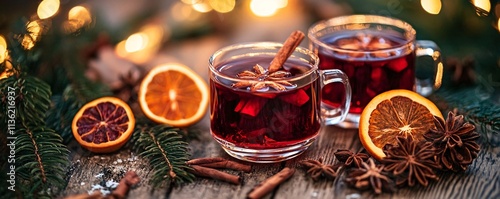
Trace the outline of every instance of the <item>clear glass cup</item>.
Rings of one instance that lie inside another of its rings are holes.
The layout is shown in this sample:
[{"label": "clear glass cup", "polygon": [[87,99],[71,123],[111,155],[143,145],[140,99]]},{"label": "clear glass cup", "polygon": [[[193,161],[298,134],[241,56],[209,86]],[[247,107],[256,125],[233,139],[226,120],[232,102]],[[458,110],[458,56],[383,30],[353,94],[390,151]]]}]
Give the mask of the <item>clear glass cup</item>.
[{"label": "clear glass cup", "polygon": [[[336,69],[342,70],[348,76],[352,89],[352,98],[349,113],[345,121],[338,125],[345,128],[357,128],[360,115],[364,108],[373,97],[385,91],[396,89],[406,89],[415,91],[426,97],[441,85],[442,67],[440,50],[434,42],[426,40],[416,40],[416,32],[412,26],[406,22],[388,17],[372,15],[348,15],[317,22],[308,29],[309,48],[320,57],[319,70]],[[342,88],[335,85],[327,85],[322,90],[323,102],[329,106],[338,107],[342,102]],[[423,64],[416,68],[416,59],[421,56],[428,56],[432,58],[432,64]]]},{"label": "clear glass cup", "polygon": [[[280,43],[259,42],[230,45],[223,48],[214,53],[209,60],[210,92],[210,127],[212,136],[228,154],[236,158],[252,162],[265,163],[279,162],[298,156],[310,146],[318,135],[322,123],[335,124],[343,121],[349,110],[351,91],[347,76],[341,71],[337,69],[318,71],[319,58],[307,48],[298,47],[287,60],[279,72],[289,73],[286,78],[275,78],[276,73],[269,73],[267,69],[271,61],[282,46]],[[343,88],[344,103],[335,108],[322,107],[319,91],[323,86],[331,84],[341,84]],[[263,68],[254,68],[258,64]]]}]

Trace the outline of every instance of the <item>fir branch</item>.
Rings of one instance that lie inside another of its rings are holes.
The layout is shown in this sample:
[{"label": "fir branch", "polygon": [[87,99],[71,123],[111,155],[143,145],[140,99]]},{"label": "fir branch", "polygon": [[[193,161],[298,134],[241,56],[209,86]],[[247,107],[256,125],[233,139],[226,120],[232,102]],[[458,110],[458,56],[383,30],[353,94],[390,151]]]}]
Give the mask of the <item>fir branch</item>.
[{"label": "fir branch", "polygon": [[153,127],[138,127],[134,133],[134,137],[131,139],[136,141],[134,147],[136,151],[138,151],[140,156],[148,159],[151,166],[154,170],[154,172],[150,182],[156,187],[165,185],[169,186],[172,184],[179,184],[194,181],[194,176],[187,171],[191,169],[186,163],[189,160],[188,143],[182,140],[182,136],[178,134],[182,131],[179,129],[163,125],[158,125]]},{"label": "fir branch", "polygon": [[63,143],[61,138],[54,130],[41,126],[34,127],[32,126],[25,126],[16,131],[17,138],[16,141],[16,174],[21,184],[19,187],[26,187],[23,191],[26,198],[45,196],[49,197],[54,196],[63,189],[66,184],[65,177],[66,169],[69,164],[69,151]]}]

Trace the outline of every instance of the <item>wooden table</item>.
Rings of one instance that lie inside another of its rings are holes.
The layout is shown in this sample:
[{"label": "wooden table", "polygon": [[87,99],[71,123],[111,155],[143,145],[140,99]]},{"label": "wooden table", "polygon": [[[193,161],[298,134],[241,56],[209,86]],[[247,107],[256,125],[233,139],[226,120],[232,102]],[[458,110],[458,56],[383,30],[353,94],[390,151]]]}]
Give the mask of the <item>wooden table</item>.
[{"label": "wooden table", "polygon": [[[129,193],[129,199],[142,198],[149,198],[160,199],[164,198],[181,199],[195,199],[199,198],[216,199],[231,199],[244,198],[253,187],[265,179],[273,175],[285,167],[296,167],[297,171],[290,179],[282,184],[264,198],[288,199],[347,198],[353,199],[358,198],[451,198],[455,199],[464,198],[478,199],[483,198],[500,198],[500,145],[488,146],[483,143],[479,156],[465,173],[439,173],[440,180],[432,183],[427,187],[418,186],[411,188],[403,188],[392,194],[373,195],[370,191],[358,191],[347,186],[342,175],[334,180],[327,180],[313,181],[298,164],[299,160],[323,158],[325,163],[333,163],[334,159],[333,153],[338,149],[344,148],[358,151],[362,146],[358,138],[357,129],[344,129],[334,126],[324,126],[318,139],[305,153],[294,159],[280,163],[272,164],[252,164],[252,172],[246,173],[227,171],[227,172],[241,175],[244,183],[236,185],[210,179],[198,178],[192,183],[174,187],[153,188],[148,182],[151,172],[147,161],[127,150],[122,150],[115,154],[101,155],[91,154],[76,145],[71,147],[73,154],[71,173],[68,177],[69,184],[62,195],[66,195],[89,192],[93,185],[114,182],[118,182],[123,174],[130,169],[136,171],[143,181]],[[193,158],[218,156],[230,158],[210,136],[208,125],[208,115],[196,125],[201,131],[198,139],[189,142]]]}]

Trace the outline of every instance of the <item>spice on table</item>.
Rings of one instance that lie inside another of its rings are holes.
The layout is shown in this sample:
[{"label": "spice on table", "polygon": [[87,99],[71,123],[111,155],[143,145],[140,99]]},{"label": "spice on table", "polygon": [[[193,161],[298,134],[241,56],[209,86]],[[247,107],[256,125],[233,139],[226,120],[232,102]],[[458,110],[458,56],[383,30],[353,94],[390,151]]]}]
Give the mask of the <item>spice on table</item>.
[{"label": "spice on table", "polygon": [[478,155],[480,148],[479,144],[475,141],[479,138],[479,134],[475,130],[475,126],[465,121],[463,115],[457,115],[450,111],[445,122],[444,118],[434,117],[434,121],[436,128],[431,129],[428,133],[424,134],[424,137],[432,143],[436,149],[437,159],[437,163],[441,165],[442,169],[456,171],[465,171],[468,167]]},{"label": "spice on table", "polygon": [[229,169],[246,172],[250,172],[251,171],[251,167],[252,166],[243,164],[233,161],[220,157],[213,157],[209,158],[199,158],[190,160],[186,163],[189,165],[196,165],[205,167],[210,168],[222,168]]},{"label": "spice on table", "polygon": [[386,157],[380,161],[385,165],[384,171],[389,171],[397,177],[396,184],[399,185],[403,185],[407,184],[411,187],[418,183],[424,186],[428,185],[430,180],[435,180],[439,179],[434,170],[440,166],[434,161],[435,150],[431,143],[426,141],[415,141],[411,136],[405,137],[400,136],[396,137],[397,145],[386,144],[383,148]]},{"label": "spice on table", "polygon": [[131,187],[137,185],[140,181],[140,177],[133,171],[128,171],[120,181],[115,190],[112,191],[110,195],[103,196],[101,192],[95,192],[91,194],[81,194],[69,196],[64,198],[65,199],[125,199]]},{"label": "spice on table", "polygon": [[366,162],[362,162],[360,168],[355,168],[350,172],[348,174],[346,178],[345,177],[345,182],[349,185],[358,189],[364,190],[370,188],[377,194],[381,194],[383,191],[388,192],[394,192],[396,189],[393,181],[383,170],[385,165],[376,165],[372,158]]},{"label": "spice on table", "polygon": [[316,181],[322,177],[327,177],[325,178],[333,179],[337,177],[337,173],[336,171],[338,167],[336,169],[336,166],[323,164],[323,159],[319,157],[319,160],[314,160],[310,159],[308,160],[303,160],[299,162],[302,166],[308,169],[306,174],[309,174],[312,179]]},{"label": "spice on table", "polygon": [[288,179],[289,178],[295,173],[295,169],[286,167],[276,174],[268,178],[252,189],[252,191],[248,194],[247,198],[254,199],[261,198],[266,195],[271,191],[277,186]]},{"label": "spice on table", "polygon": [[214,169],[196,165],[191,165],[192,168],[191,173],[198,176],[211,178],[214,179],[223,181],[228,182],[234,184],[240,184],[240,176],[235,175]]},{"label": "spice on table", "polygon": [[351,151],[347,149],[338,149],[334,154],[337,159],[341,162],[343,162],[346,167],[355,167],[359,168],[361,167],[363,162],[367,161],[369,159],[369,155],[365,153],[357,152],[359,153],[354,153]]}]

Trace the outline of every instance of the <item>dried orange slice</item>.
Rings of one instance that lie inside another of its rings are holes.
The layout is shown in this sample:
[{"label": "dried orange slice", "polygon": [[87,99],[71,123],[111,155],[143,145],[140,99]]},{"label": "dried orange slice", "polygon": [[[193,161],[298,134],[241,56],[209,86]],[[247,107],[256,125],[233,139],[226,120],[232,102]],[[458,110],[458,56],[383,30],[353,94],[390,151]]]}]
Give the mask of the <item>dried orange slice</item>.
[{"label": "dried orange slice", "polygon": [[116,151],[122,147],[126,143],[133,133],[135,124],[135,119],[131,109],[123,100],[113,97],[102,97],[85,104],[77,113],[73,118],[72,127],[72,131],[75,138],[80,145],[90,151],[98,153],[107,153]]},{"label": "dried orange slice", "polygon": [[141,84],[139,92],[139,101],[141,108],[146,116],[152,120],[159,123],[166,124],[177,127],[184,127],[195,123],[202,119],[207,111],[209,96],[208,87],[204,80],[196,73],[187,67],[175,64],[166,64],[154,68],[146,75]]},{"label": "dried orange slice", "polygon": [[392,144],[396,145],[396,136],[411,136],[416,140],[424,140],[423,135],[434,127],[433,116],[443,117],[440,111],[434,103],[419,94],[408,90],[398,89],[388,91],[375,96],[367,105],[361,114],[359,126],[359,135],[361,142],[366,150],[374,157],[379,160],[383,159],[385,156],[382,149],[385,144]]}]

